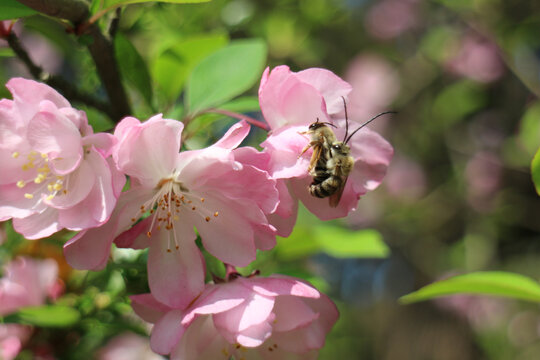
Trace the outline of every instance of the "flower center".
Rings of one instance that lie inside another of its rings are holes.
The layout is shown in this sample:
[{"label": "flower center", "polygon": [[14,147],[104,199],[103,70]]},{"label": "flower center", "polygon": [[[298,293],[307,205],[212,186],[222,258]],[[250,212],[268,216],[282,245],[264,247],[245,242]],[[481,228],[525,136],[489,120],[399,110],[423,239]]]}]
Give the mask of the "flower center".
[{"label": "flower center", "polygon": [[[40,194],[45,194],[47,200],[51,200],[58,195],[67,194],[67,179],[63,176],[56,175],[50,171],[48,163],[49,159],[47,154],[39,153],[35,151],[32,151],[26,155],[27,161],[21,167],[24,172],[28,172],[28,176],[26,176],[22,179],[18,180],[16,184],[18,188],[23,188],[32,182],[37,185],[32,192],[25,193],[24,198],[31,199]],[[17,151],[12,153],[12,158],[17,158],[22,155]]]},{"label": "flower center", "polygon": [[140,206],[138,216],[135,216],[131,219],[134,224],[139,217],[148,214],[153,217],[151,222],[150,229],[147,233],[148,238],[152,236],[152,228],[159,231],[163,229],[169,232],[169,241],[167,251],[171,253],[171,244],[174,243],[175,250],[180,248],[179,243],[175,230],[174,232],[175,223],[180,220],[180,213],[183,208],[196,213],[208,222],[219,216],[219,212],[208,208],[205,204],[205,198],[192,192],[182,183],[176,180],[176,175],[169,178],[165,178],[160,180],[156,187],[157,190],[154,196]]}]

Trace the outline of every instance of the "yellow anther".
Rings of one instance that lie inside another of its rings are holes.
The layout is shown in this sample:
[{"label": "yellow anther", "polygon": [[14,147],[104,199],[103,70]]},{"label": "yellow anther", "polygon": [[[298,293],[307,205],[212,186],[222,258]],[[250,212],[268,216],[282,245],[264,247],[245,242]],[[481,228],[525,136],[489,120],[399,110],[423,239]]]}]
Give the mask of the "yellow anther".
[{"label": "yellow anther", "polygon": [[47,188],[49,192],[53,192],[54,191],[53,184],[49,184],[48,183]]},{"label": "yellow anther", "polygon": [[60,183],[56,183],[53,185],[53,189],[57,191],[61,190],[63,187],[64,186]]},{"label": "yellow anther", "polygon": [[17,187],[22,188],[27,184],[22,180],[20,180],[16,183]]},{"label": "yellow anther", "polygon": [[49,201],[52,200],[55,196],[56,195],[52,194],[48,196],[45,198]]},{"label": "yellow anther", "polygon": [[43,159],[47,159],[48,157],[48,155],[46,153],[42,153],[41,156]]},{"label": "yellow anther", "polygon": [[179,221],[179,218],[176,214],[174,217],[173,215],[173,220],[177,221],[178,219]]},{"label": "yellow anther", "polygon": [[28,164],[23,164],[22,166],[22,170],[25,171],[29,169],[29,168]]},{"label": "yellow anther", "polygon": [[219,212],[216,211],[214,214],[214,217],[218,217],[219,213]]},{"label": "yellow anther", "polygon": [[20,153],[16,151],[12,153],[12,158],[18,158],[20,154]]},{"label": "yellow anther", "polygon": [[32,195],[34,194],[26,193],[25,192],[24,197],[28,199],[33,199],[34,196]]}]

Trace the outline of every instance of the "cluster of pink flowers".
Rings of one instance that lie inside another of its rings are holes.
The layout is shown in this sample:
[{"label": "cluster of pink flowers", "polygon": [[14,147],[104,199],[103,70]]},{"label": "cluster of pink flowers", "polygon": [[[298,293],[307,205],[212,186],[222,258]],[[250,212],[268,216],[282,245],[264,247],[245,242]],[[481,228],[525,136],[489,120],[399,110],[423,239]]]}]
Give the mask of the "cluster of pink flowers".
[{"label": "cluster of pink flowers", "polygon": [[[0,100],[0,220],[12,219],[15,229],[29,239],[45,237],[63,228],[81,231],[64,246],[65,259],[75,268],[97,270],[105,266],[109,258],[111,246],[148,249],[148,279],[151,293],[132,297],[134,310],[144,319],[155,324],[150,344],[155,352],[177,359],[227,359],[231,356],[240,359],[314,359],[338,316],[334,303],[311,286],[295,279],[276,275],[265,278],[257,276],[244,277],[230,271],[226,278],[205,284],[205,262],[195,240],[199,235],[205,249],[230,268],[247,266],[256,259],[257,250],[270,250],[276,245],[276,235],[288,236],[295,224],[299,201],[322,220],[345,216],[355,209],[360,197],[380,184],[393,153],[392,147],[378,134],[364,127],[349,143],[355,163],[337,208],[330,207],[327,199],[314,198],[307,192],[311,178],[307,170],[312,150],[300,155],[309,140],[302,132],[317,119],[335,124],[337,138],[343,138],[345,131],[345,113],[343,103],[351,90],[350,85],[329,71],[315,68],[293,73],[284,65],[263,74],[259,91],[261,110],[272,131],[262,145],[263,151],[240,145],[251,129],[246,121],[237,122],[214,144],[204,149],[180,151],[183,127],[181,122],[156,115],[143,122],[131,117],[124,118],[116,127],[113,134],[93,134],[84,113],[71,107],[67,100],[46,85],[23,79],[13,79],[7,84],[14,100]],[[127,175],[129,179],[129,190],[122,192]]]}]

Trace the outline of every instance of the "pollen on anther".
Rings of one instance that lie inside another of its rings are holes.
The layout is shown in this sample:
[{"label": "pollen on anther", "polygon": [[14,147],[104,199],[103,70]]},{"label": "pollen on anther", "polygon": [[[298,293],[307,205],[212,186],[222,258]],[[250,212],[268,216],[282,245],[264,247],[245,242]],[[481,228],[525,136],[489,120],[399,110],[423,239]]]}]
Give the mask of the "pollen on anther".
[{"label": "pollen on anther", "polygon": [[20,154],[20,153],[16,151],[12,153],[12,158],[18,158]]},{"label": "pollen on anther", "polygon": [[63,190],[63,194],[67,194],[68,191],[65,189]]},{"label": "pollen on anther", "polygon": [[151,231],[148,231],[147,234],[148,237],[151,237],[152,234]]},{"label": "pollen on anther", "polygon": [[201,202],[204,202],[205,200],[205,198],[201,198]]},{"label": "pollen on anther", "polygon": [[32,195],[34,194],[26,193],[25,192],[24,197],[28,199],[33,199],[34,196]]},{"label": "pollen on anther", "polygon": [[20,180],[16,183],[17,187],[22,188],[27,184],[22,180]]},{"label": "pollen on anther", "polygon": [[179,245],[177,245],[175,247],[177,251],[179,249]]},{"label": "pollen on anther", "polygon": [[57,191],[61,190],[63,186],[61,186],[63,185],[59,183],[56,183],[53,185],[53,189]]},{"label": "pollen on anther", "polygon": [[207,216],[205,219],[207,223],[208,222],[210,221],[210,217]]},{"label": "pollen on anther", "polygon": [[50,195],[45,198],[49,201],[50,201],[56,196],[53,194]]},{"label": "pollen on anther", "polygon": [[170,254],[171,250],[172,249],[167,249],[167,253],[168,251]]},{"label": "pollen on anther", "polygon": [[193,205],[192,210],[196,210],[196,207],[194,206]]},{"label": "pollen on anther", "polygon": [[136,221],[136,218],[131,218],[131,221],[134,222]]},{"label": "pollen on anther", "polygon": [[219,213],[219,212],[216,211],[214,214],[214,217],[218,217]]}]

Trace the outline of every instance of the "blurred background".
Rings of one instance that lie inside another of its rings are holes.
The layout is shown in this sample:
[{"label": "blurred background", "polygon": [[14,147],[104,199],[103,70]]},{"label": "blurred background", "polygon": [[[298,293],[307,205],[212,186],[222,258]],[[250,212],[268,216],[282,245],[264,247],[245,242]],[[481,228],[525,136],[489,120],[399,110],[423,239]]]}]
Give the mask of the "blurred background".
[{"label": "blurred background", "polygon": [[[163,3],[128,6],[122,13],[118,33],[130,41],[145,61],[152,80],[153,101],[136,89],[129,88],[135,114],[142,120],[159,111],[171,117],[182,113],[182,90],[191,69],[206,55],[232,39],[261,38],[268,44],[268,66],[289,65],[294,72],[310,67],[325,67],[351,83],[354,89],[349,101],[350,118],[363,122],[381,111],[394,110],[399,113],[370,124],[394,146],[395,156],[381,187],[361,199],[357,210],[346,219],[323,223],[301,208],[296,229],[272,251],[259,254],[258,262],[249,268],[260,268],[263,274],[279,272],[305,278],[336,300],[341,314],[319,359],[428,360],[533,360],[540,359],[540,308],[532,303],[490,297],[454,296],[407,306],[398,304],[397,298],[435,280],[462,273],[483,270],[508,270],[540,279],[540,201],[530,177],[530,163],[540,143],[540,2],[531,0],[233,0],[181,6]],[[58,300],[79,310],[82,317],[73,328],[37,329],[25,343],[19,359],[86,359],[94,357],[107,360],[106,350],[149,348],[143,336],[148,330],[131,315],[126,295],[145,292],[145,252],[115,251],[115,262],[100,273],[73,272],[62,260],[61,245],[70,234],[64,233],[36,242],[23,241],[4,223],[0,261],[6,262],[15,255],[56,258],[65,295]],[[52,73],[61,74],[88,91],[103,93],[88,53],[57,21],[37,15],[20,20],[14,27],[34,61]],[[211,144],[233,120],[219,120],[191,122],[192,144]],[[1,42],[0,83],[14,76],[31,77]],[[96,130],[110,129],[115,125],[96,110],[86,109]],[[375,245],[355,251],[340,251],[339,245],[347,241]],[[250,138],[252,146],[262,142],[266,133],[257,130]],[[154,355],[139,350],[137,359],[155,359]],[[262,117],[251,105],[245,109],[252,117]],[[11,96],[3,87],[1,97]],[[257,85],[250,93],[256,97]]]}]

